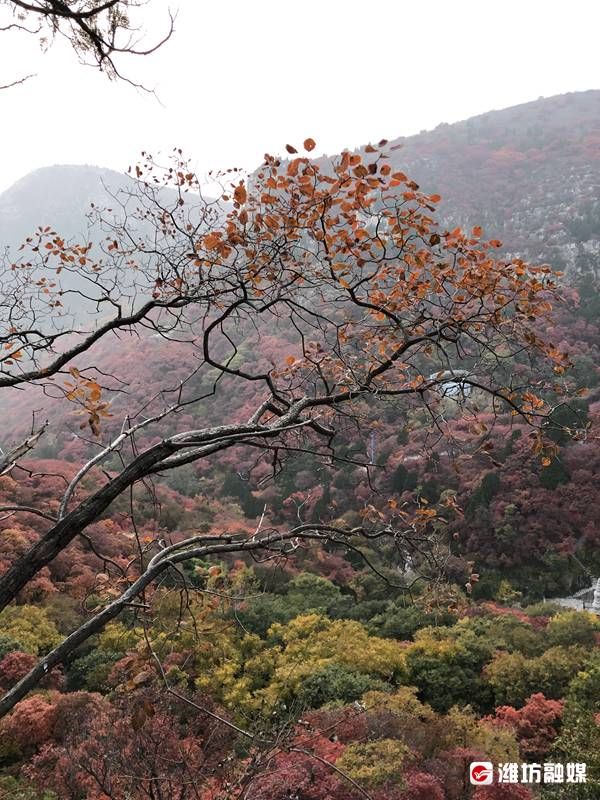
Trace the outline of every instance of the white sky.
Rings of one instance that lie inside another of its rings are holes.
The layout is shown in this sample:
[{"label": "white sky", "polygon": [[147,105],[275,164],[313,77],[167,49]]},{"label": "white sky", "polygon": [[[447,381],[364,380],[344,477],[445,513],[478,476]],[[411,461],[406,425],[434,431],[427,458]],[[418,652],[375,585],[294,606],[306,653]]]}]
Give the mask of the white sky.
[{"label": "white sky", "polygon": [[319,152],[333,153],[372,140],[406,135],[488,111],[560,93],[600,88],[599,32],[600,4],[594,0],[372,0],[363,3],[352,0],[171,0],[151,0],[143,15],[143,24],[157,32],[164,27],[168,7],[178,10],[175,34],[162,50],[147,58],[120,61],[125,73],[156,89],[162,103],[124,84],[112,83],[92,69],[79,66],[73,53],[60,42],[42,57],[35,37],[0,33],[0,85],[31,71],[39,76],[19,87],[0,92],[0,191],[34,168],[57,163],[88,163],[123,170],[136,161],[141,150],[167,152],[177,145],[193,158],[200,172],[228,166],[254,167],[266,152],[281,152],[286,142],[298,145],[309,135],[317,140]]}]

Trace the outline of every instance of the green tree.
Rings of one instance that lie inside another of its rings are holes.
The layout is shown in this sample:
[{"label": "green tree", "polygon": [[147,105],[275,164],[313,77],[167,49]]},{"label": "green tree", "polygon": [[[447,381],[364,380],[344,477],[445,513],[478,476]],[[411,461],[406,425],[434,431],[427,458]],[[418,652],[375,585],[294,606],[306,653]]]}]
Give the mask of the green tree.
[{"label": "green tree", "polygon": [[550,645],[578,645],[590,647],[595,646],[597,634],[600,630],[600,619],[594,614],[590,612],[572,611],[565,611],[552,617],[544,632]]},{"label": "green tree", "polygon": [[327,579],[310,573],[301,573],[289,582],[283,595],[265,593],[246,602],[243,607],[235,610],[235,616],[248,631],[264,637],[272,623],[284,624],[300,615],[310,613],[326,614],[331,607],[339,603],[342,597],[340,589]]},{"label": "green tree", "polygon": [[482,666],[492,657],[492,646],[469,630],[459,631],[456,626],[451,629],[426,628],[416,634],[414,643],[405,650],[409,683],[418,687],[421,699],[429,704],[437,711],[446,712],[454,705],[465,706],[474,701],[485,711],[489,706],[491,697],[481,676]]},{"label": "green tree", "polygon": [[310,675],[302,681],[297,691],[297,700],[301,706],[311,708],[319,708],[323,705],[333,703],[346,704],[359,699],[365,692],[384,689],[387,685],[382,681],[343,665],[330,663]]},{"label": "green tree", "polygon": [[589,657],[589,652],[579,646],[556,646],[548,649],[541,655],[530,659],[517,652],[512,653],[500,652],[494,658],[484,669],[485,680],[493,690],[495,706],[508,705],[519,707],[523,705],[528,697],[537,692],[542,692],[547,698],[556,699],[563,697],[570,683]]}]

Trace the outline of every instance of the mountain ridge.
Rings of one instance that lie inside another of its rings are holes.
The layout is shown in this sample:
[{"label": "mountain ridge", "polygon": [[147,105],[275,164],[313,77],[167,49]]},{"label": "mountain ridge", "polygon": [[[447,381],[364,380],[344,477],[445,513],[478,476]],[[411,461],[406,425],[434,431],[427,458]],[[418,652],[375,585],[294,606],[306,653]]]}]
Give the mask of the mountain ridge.
[{"label": "mountain ridge", "polygon": [[[407,172],[425,191],[442,195],[441,218],[449,227],[483,225],[486,236],[503,240],[507,252],[573,272],[592,268],[600,257],[600,90],[589,90],[544,98],[481,114],[452,124],[442,123],[430,131],[390,140],[386,146],[393,167]],[[78,236],[88,227],[84,216],[91,203],[104,204],[109,198],[102,184],[116,191],[132,179],[125,174],[93,165],[56,165],[33,170],[0,194],[0,242],[15,246],[40,225],[49,224],[65,237]]]},{"label": "mountain ridge", "polygon": [[93,165],[82,165],[70,164],[41,167],[23,176],[0,194],[0,243],[15,246],[34,231],[40,225],[49,225],[64,237],[81,236],[88,227],[85,214],[90,211],[90,203],[100,204],[110,199],[107,189],[114,191],[125,186],[131,179],[126,175],[110,169]]},{"label": "mountain ridge", "polygon": [[393,167],[407,171],[425,190],[442,194],[441,214],[450,226],[483,225],[487,236],[503,239],[507,250],[535,261],[547,261],[558,269],[576,270],[581,259],[600,257],[600,89],[540,99],[497,111],[492,111],[452,124],[442,123],[432,130],[409,137],[400,137],[387,143]]}]

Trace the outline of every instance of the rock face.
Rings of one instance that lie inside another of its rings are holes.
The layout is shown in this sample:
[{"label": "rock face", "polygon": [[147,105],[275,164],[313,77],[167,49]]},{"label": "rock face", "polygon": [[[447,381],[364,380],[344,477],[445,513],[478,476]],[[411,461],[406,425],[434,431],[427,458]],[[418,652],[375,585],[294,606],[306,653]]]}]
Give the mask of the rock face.
[{"label": "rock face", "polygon": [[600,578],[598,578],[594,591],[593,598],[592,609],[595,613],[600,614]]},{"label": "rock face", "polygon": [[600,259],[600,90],[557,96],[481,115],[453,125],[442,124],[432,131],[390,142],[392,166],[405,172],[420,183],[422,190],[442,195],[441,209],[449,227],[483,224],[486,237],[501,239],[510,253],[522,255],[532,261],[543,261],[566,271],[597,270]]}]

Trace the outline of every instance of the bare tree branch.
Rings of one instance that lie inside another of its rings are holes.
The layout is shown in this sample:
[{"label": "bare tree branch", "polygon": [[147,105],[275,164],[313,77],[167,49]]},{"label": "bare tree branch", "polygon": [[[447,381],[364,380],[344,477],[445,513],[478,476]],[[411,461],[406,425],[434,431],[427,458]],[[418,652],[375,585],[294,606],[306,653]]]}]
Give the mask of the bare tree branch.
[{"label": "bare tree branch", "polygon": [[0,90],[9,89],[24,83],[28,80],[36,76],[35,73],[32,73],[15,80],[7,84],[0,85]]},{"label": "bare tree branch", "polygon": [[26,439],[18,445],[5,453],[0,449],[0,476],[10,471],[15,465],[19,458],[32,450],[36,445],[38,441],[47,429],[48,423],[47,420],[37,432],[33,433]]},{"label": "bare tree branch", "polygon": [[[143,573],[116,599],[88,620],[49,653],[22,679],[10,689],[0,701],[0,718],[10,711],[52,668],[61,663],[85,641],[103,629],[107,623],[114,619],[165,571],[190,559],[229,554],[240,554],[264,551],[282,551],[286,544],[302,539],[326,542],[331,538],[332,531],[345,536],[357,535],[359,531],[353,530],[334,529],[329,526],[316,526],[303,525],[286,532],[275,531],[256,538],[244,539],[237,536],[221,536],[203,546],[195,546],[197,539],[180,542],[176,547],[161,551],[151,559]],[[381,532],[374,535],[385,535]]]},{"label": "bare tree branch", "polygon": [[[165,44],[173,35],[175,18],[169,10],[166,32],[155,42],[144,47],[136,37],[139,32],[131,23],[129,12],[144,4],[133,0],[93,0],[87,3],[80,0],[40,0],[34,3],[23,0],[2,0],[1,4],[11,9],[18,22],[0,26],[0,32],[13,29],[31,34],[47,33],[42,42],[48,47],[48,39],[60,35],[68,40],[81,62],[88,65],[88,60],[112,79],[119,79],[147,91],[143,85],[128,78],[118,68],[115,58],[122,55],[144,56],[153,53]],[[0,90],[18,85],[33,76],[29,75],[4,86],[0,86]],[[29,28],[26,23],[31,19],[39,24],[37,28]]]}]

